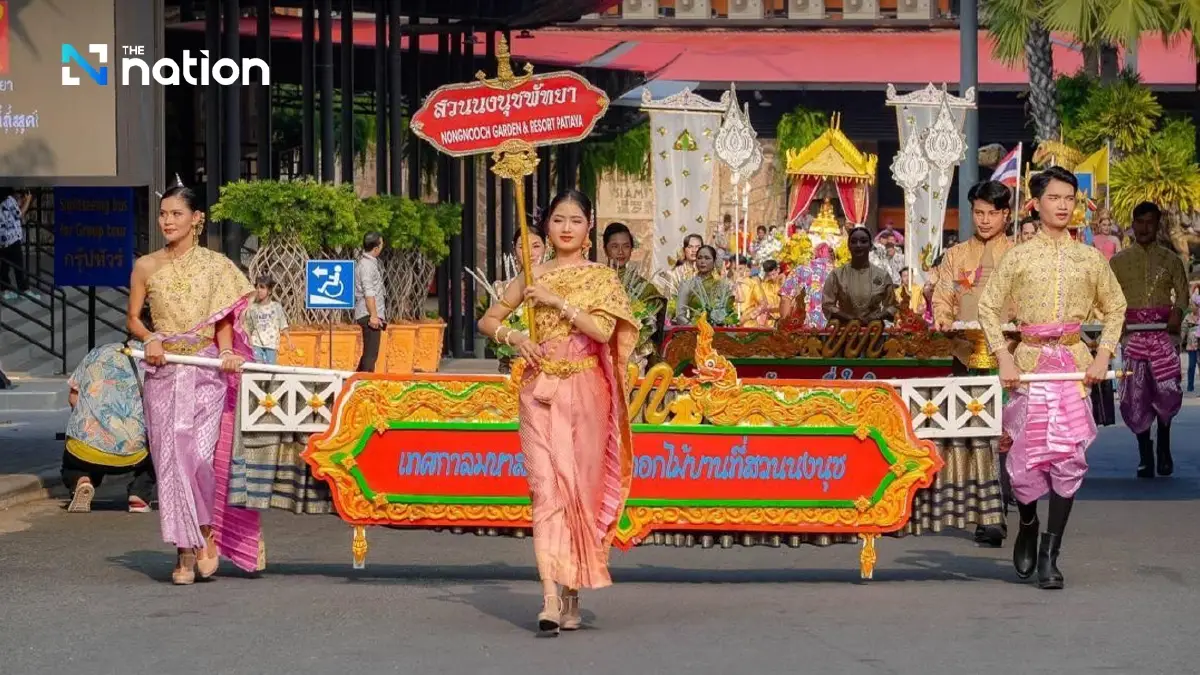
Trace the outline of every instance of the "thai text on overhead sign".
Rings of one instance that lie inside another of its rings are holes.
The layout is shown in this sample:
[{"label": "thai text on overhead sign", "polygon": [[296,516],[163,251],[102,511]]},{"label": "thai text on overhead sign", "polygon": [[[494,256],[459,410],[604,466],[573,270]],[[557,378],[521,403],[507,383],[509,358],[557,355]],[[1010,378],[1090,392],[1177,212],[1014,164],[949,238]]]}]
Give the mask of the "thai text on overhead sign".
[{"label": "thai text on overhead sign", "polygon": [[607,108],[608,96],[580,76],[569,71],[532,76],[509,89],[500,89],[484,82],[447,85],[433,92],[412,118],[412,130],[445,154],[462,156],[492,152],[509,140],[519,140],[535,146],[576,142],[585,139]]}]

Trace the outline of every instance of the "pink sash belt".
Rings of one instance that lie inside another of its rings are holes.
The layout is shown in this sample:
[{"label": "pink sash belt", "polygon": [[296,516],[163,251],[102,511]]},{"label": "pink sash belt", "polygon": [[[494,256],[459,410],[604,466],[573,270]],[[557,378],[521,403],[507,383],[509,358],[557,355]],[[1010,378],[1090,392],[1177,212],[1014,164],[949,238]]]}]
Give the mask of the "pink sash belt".
[{"label": "pink sash belt", "polygon": [[[1149,362],[1151,372],[1156,380],[1174,379],[1180,377],[1180,358],[1176,347],[1170,336],[1164,331],[1135,331],[1128,335],[1123,347],[1125,358],[1129,360],[1143,360]],[[1171,311],[1169,307],[1128,309],[1126,315],[1126,324],[1153,323],[1163,323],[1169,319]]]}]

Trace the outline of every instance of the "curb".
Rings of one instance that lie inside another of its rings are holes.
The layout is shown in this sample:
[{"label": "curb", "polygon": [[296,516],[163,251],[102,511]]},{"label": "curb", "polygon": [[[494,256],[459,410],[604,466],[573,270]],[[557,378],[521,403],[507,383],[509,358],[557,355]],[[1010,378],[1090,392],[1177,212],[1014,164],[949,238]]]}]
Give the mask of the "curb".
[{"label": "curb", "polygon": [[0,476],[0,511],[36,501],[52,498],[54,489],[62,487],[59,468],[55,466],[36,469],[37,473],[28,473],[4,475]]}]

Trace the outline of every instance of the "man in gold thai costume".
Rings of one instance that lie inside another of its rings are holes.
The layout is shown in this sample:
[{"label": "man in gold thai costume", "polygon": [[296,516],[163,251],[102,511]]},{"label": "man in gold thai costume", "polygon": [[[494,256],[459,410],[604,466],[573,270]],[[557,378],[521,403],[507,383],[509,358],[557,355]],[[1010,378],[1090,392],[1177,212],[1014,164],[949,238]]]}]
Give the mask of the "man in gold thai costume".
[{"label": "man in gold thai costume", "polygon": [[[1100,251],[1073,240],[1068,229],[1076,198],[1078,178],[1060,167],[1050,167],[1029,181],[1042,225],[1041,232],[1003,258],[979,301],[979,319],[990,349],[999,362],[999,378],[1011,396],[1003,411],[1003,428],[1009,445],[1007,466],[1020,517],[1020,528],[1014,544],[1013,562],[1020,579],[1037,574],[1038,587],[1045,589],[1063,589],[1064,579],[1057,565],[1062,539],[1075,497],[1087,471],[1086,451],[1098,433],[1087,402],[1089,387],[1106,379],[1110,358],[1119,341],[1127,306],[1120,285]],[[1081,339],[1081,327],[1094,308],[1104,316],[1104,326],[1095,357]],[[1003,330],[1005,304],[1014,303],[1022,340],[1012,353]],[[1056,380],[1021,383],[1021,374],[1081,374],[1084,382]],[[1048,524],[1039,544],[1038,500],[1049,494]]]},{"label": "man in gold thai costume", "polygon": [[[1145,201],[1133,210],[1134,245],[1114,255],[1110,263],[1129,304],[1125,317],[1127,329],[1123,347],[1125,362],[1132,373],[1121,381],[1120,410],[1125,424],[1137,437],[1140,458],[1137,477],[1169,476],[1174,472],[1171,451],[1171,423],[1182,407],[1182,376],[1178,345],[1175,338],[1180,334],[1184,314],[1190,306],[1187,275],[1183,264],[1174,251],[1160,244],[1158,239],[1162,214],[1157,205]],[[1157,449],[1151,439],[1150,430],[1157,420]]]},{"label": "man in gold thai costume", "polygon": [[[979,302],[988,281],[1001,259],[1014,245],[1005,233],[1011,214],[1011,192],[1003,183],[990,180],[975,184],[968,192],[974,227],[974,236],[948,250],[943,259],[933,295],[934,323],[938,330],[949,331],[955,322],[974,323],[979,322]],[[976,525],[975,542],[1000,547],[1007,534],[1006,523],[996,525]],[[970,374],[968,359],[973,350],[969,342],[961,340],[956,343],[954,368],[957,375]],[[1002,453],[996,463],[996,475],[991,479],[999,481],[1005,515],[1011,491]],[[1006,323],[1013,317],[1011,311],[1005,311],[1003,318]]]}]

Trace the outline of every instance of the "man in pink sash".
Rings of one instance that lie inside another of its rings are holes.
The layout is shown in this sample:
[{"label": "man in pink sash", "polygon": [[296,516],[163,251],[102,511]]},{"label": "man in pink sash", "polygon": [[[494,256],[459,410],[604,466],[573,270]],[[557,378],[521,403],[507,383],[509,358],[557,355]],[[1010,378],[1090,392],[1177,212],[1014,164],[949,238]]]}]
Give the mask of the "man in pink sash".
[{"label": "man in pink sash", "polygon": [[[1100,251],[1073,240],[1067,230],[1075,205],[1077,179],[1068,171],[1053,166],[1030,179],[1030,190],[1040,215],[1041,231],[1003,257],[979,301],[979,321],[999,365],[1000,380],[1013,394],[1003,413],[1004,432],[1011,444],[1007,464],[1021,522],[1014,544],[1013,559],[1019,578],[1030,578],[1036,569],[1039,588],[1063,589],[1064,579],[1056,564],[1074,497],[1088,468],[1084,453],[1097,434],[1088,399],[1088,387],[1104,379],[1124,322],[1126,303],[1116,278]],[[1104,326],[1095,360],[1080,337],[1080,326],[1095,308],[1104,316]],[[1009,352],[1002,329],[1006,302],[1014,304],[1022,338],[1014,352]],[[1023,373],[1075,373],[1084,372],[1084,381],[1019,382]],[[1048,524],[1039,544],[1037,500],[1049,493]]]},{"label": "man in pink sash", "polygon": [[[1170,424],[1182,406],[1181,367],[1177,344],[1172,337],[1179,335],[1184,313],[1189,303],[1186,271],[1177,253],[1158,243],[1161,212],[1157,205],[1145,201],[1133,210],[1134,245],[1116,254],[1110,263],[1129,304],[1126,316],[1127,334],[1123,348],[1125,363],[1133,372],[1121,382],[1121,411],[1124,422],[1137,436],[1140,459],[1137,474],[1140,478],[1154,478],[1156,470],[1159,475],[1168,476],[1174,472],[1170,448]],[[1156,418],[1158,423],[1157,468],[1155,464],[1155,448],[1149,433]]]}]

